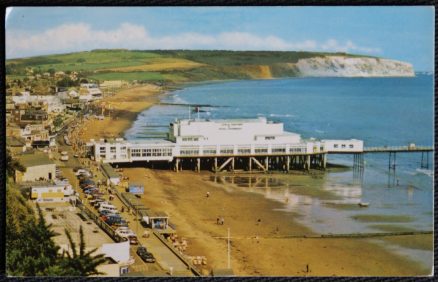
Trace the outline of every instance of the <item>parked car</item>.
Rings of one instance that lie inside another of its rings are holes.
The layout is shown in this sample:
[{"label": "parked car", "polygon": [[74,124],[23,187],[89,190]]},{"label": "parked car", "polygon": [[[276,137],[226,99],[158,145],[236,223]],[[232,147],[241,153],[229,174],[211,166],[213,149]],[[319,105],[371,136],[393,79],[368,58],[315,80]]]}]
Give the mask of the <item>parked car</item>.
[{"label": "parked car", "polygon": [[103,210],[98,213],[102,216],[119,215],[117,214],[116,214],[110,211],[106,210]]},{"label": "parked car", "polygon": [[84,169],[78,169],[78,171],[74,174],[77,176],[81,176],[81,175],[89,177],[91,176],[91,174],[88,170]]},{"label": "parked car", "polygon": [[120,236],[122,238],[128,239],[130,242],[130,244],[138,244],[138,240],[136,234],[131,230],[127,227],[120,227],[115,230],[116,235]]},{"label": "parked car", "polygon": [[139,246],[136,252],[139,257],[144,261],[148,263],[154,263],[155,261],[155,259],[152,253],[148,252],[146,248],[142,246]]}]

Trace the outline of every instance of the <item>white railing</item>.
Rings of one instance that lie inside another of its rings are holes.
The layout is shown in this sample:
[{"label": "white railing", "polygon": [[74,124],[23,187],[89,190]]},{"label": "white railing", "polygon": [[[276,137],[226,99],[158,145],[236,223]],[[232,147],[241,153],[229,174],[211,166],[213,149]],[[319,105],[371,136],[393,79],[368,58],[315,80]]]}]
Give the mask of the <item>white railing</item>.
[{"label": "white railing", "polygon": [[432,151],[433,149],[433,147],[429,146],[383,146],[379,147],[366,147],[364,148],[364,152],[370,152],[389,151],[416,151],[427,150]]}]

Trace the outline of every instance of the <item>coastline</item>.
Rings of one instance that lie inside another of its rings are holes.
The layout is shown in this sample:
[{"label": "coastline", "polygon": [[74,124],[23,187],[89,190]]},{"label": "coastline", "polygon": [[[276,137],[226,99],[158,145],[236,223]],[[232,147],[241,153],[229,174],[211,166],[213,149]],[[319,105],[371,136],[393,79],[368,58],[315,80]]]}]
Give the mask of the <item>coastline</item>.
[{"label": "coastline", "polygon": [[[430,274],[422,266],[382,248],[366,239],[354,239],[338,238],[334,239],[286,238],[280,237],[293,234],[300,235],[312,234],[312,230],[296,222],[294,213],[278,211],[283,205],[257,194],[237,190],[230,186],[213,183],[207,179],[213,174],[207,172],[195,173],[187,170],[177,174],[172,171],[162,171],[133,167],[124,169],[124,176],[128,176],[131,181],[144,183],[146,189],[142,201],[149,207],[167,212],[179,235],[188,238],[189,244],[187,254],[207,256],[210,268],[226,268],[226,228],[230,226],[232,237],[232,255],[231,264],[235,274],[246,276],[288,276],[320,275],[327,276],[337,275],[380,276],[396,275],[405,276]],[[117,137],[123,137],[124,132],[132,125],[139,113],[158,103],[164,88],[150,85],[123,90],[111,97],[103,99],[112,106],[112,115],[102,120],[85,120],[81,136],[83,140]],[[301,177],[311,185],[317,184],[314,179],[305,175],[294,175],[290,177]],[[217,226],[216,221],[217,216],[223,216],[226,221],[225,226]],[[187,83],[182,85],[172,85],[171,87],[181,88],[196,84]],[[207,199],[204,195],[207,191],[211,193],[211,197]],[[262,223],[257,225],[257,219],[262,219]],[[306,265],[309,265],[310,271],[306,272]],[[405,242],[410,238],[399,238]],[[321,260],[325,257],[331,259]]]}]

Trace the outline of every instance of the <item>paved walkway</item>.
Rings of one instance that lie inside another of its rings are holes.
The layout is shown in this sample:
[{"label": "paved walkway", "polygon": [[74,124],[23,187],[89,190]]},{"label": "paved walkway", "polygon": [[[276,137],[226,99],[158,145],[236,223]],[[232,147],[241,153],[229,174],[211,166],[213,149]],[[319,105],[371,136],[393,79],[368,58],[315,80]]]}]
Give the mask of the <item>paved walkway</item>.
[{"label": "paved walkway", "polygon": [[[131,266],[133,272],[141,272],[149,275],[164,276],[169,275],[170,268],[173,267],[173,275],[193,276],[192,272],[187,267],[171,250],[152,234],[151,230],[143,227],[133,214],[127,212],[127,208],[125,205],[125,212],[121,213],[123,218],[128,221],[129,228],[136,233],[141,245],[144,246],[153,254],[156,259],[157,263],[153,264],[143,262],[136,254],[136,246],[131,246],[131,255],[135,257],[136,263]],[[58,146],[68,152],[70,157],[68,162],[55,161],[62,169],[64,177],[66,177],[80,195],[81,199],[85,198],[83,193],[78,186],[78,181],[74,175],[73,168],[77,166],[83,166],[88,168],[93,174],[95,180],[104,180],[105,178],[100,171],[95,166],[81,165],[80,160],[72,157],[74,153],[71,146]],[[118,197],[114,197],[113,204],[121,212],[121,207],[124,206]],[[150,231],[150,238],[143,238],[142,235],[145,230]],[[97,214],[97,211],[92,207],[87,205],[90,209]],[[105,187],[101,185],[101,191],[106,192]],[[104,197],[107,201],[109,197],[107,193]],[[81,161],[91,162],[87,159],[81,159]],[[120,192],[124,192],[122,188],[118,188]],[[59,159],[57,155],[55,159]]]}]

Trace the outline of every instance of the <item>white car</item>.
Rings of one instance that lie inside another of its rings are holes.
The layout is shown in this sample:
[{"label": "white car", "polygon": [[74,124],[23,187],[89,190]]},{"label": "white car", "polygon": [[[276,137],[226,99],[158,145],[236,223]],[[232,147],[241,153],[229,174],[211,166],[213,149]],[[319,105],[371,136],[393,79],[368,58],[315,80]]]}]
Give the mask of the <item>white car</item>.
[{"label": "white car", "polygon": [[61,155],[60,160],[63,161],[68,161],[69,159],[68,152],[64,151],[60,153],[62,154]]},{"label": "white car", "polygon": [[84,169],[79,169],[75,174],[76,176],[83,175],[89,177],[91,176],[91,174],[88,170]]},{"label": "white car", "polygon": [[136,235],[132,230],[127,227],[120,227],[115,230],[115,232],[116,234],[123,238],[128,238],[130,236],[136,236]]}]

